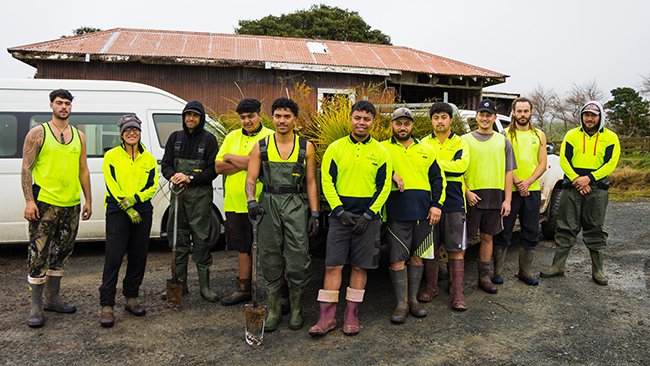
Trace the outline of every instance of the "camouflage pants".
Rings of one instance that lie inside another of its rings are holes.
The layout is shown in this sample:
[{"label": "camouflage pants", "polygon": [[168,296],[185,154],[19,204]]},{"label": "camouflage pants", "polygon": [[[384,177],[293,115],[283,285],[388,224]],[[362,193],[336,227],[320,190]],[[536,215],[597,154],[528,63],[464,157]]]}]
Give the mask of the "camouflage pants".
[{"label": "camouflage pants", "polygon": [[72,254],[78,229],[80,210],[80,205],[69,207],[60,207],[37,201],[36,202],[40,215],[40,220],[29,222],[29,229],[30,241],[28,251],[28,262],[29,266],[28,281],[33,284],[45,283],[45,275],[62,276],[64,264]]}]

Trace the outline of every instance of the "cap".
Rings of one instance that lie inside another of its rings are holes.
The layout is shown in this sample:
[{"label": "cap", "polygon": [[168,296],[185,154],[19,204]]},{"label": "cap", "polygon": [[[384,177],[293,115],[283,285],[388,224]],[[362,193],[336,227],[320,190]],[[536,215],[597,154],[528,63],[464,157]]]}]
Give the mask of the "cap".
[{"label": "cap", "polygon": [[139,130],[141,130],[141,122],[137,116],[132,114],[128,114],[130,115],[125,115],[121,117],[117,124],[117,125],[120,130],[120,134],[123,134],[126,129],[130,127],[134,127],[138,129]]},{"label": "cap", "polygon": [[184,114],[189,112],[193,112],[200,115],[202,114],[202,112],[195,108],[186,108],[188,109],[184,109],[182,113],[184,116]]},{"label": "cap", "polygon": [[411,119],[409,120],[413,121],[413,118],[412,113],[408,108],[402,107],[395,110],[392,115],[391,121],[393,121],[401,117],[405,117]]},{"label": "cap", "polygon": [[478,113],[485,111],[492,114],[496,114],[497,113],[497,109],[495,103],[491,100],[489,99],[485,99],[480,102],[478,107],[477,112]]},{"label": "cap", "polygon": [[596,114],[596,115],[600,115],[600,109],[596,104],[592,103],[590,103],[583,108],[582,113],[586,112],[590,112]]}]

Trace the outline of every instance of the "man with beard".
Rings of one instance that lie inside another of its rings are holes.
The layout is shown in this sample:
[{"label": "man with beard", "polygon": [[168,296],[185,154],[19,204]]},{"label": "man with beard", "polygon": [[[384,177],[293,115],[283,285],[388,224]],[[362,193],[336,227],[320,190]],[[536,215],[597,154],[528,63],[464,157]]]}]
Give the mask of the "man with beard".
[{"label": "man with beard", "polygon": [[[397,305],[391,317],[391,322],[398,324],[404,323],[408,314],[421,318],[427,315],[425,309],[418,303],[417,296],[424,268],[421,256],[428,252],[433,253],[432,226],[439,222],[441,215],[441,208],[444,201],[445,183],[444,177],[436,160],[434,148],[422,143],[412,136],[413,118],[411,111],[406,108],[398,108],[392,115],[392,138],[380,143],[389,151],[394,170],[392,178],[395,183],[385,204],[387,227],[387,239],[390,249],[390,274],[397,300]],[[404,264],[408,260],[408,270]]]},{"label": "man with beard", "polygon": [[546,271],[540,273],[541,277],[563,276],[566,260],[579,232],[582,230],[583,241],[589,250],[592,261],[592,278],[598,285],[608,285],[608,280],[603,273],[603,253],[608,235],[603,229],[604,221],[608,202],[609,176],[616,167],[620,154],[620,144],[616,134],[604,127],[605,119],[603,107],[596,101],[590,101],[581,108],[581,126],[568,131],[564,138],[561,149],[560,164],[565,174],[563,184],[563,194],[560,201],[555,240],[556,250],[552,266]]},{"label": "man with beard", "polygon": [[453,110],[450,104],[439,102],[432,105],[429,112],[434,130],[432,134],[421,141],[433,147],[437,161],[444,173],[446,182],[445,201],[442,207],[442,216],[439,223],[434,228],[434,241],[436,248],[436,257],[425,261],[426,289],[417,296],[419,301],[429,301],[438,294],[439,248],[444,247],[449,257],[448,262],[449,286],[452,310],[463,311],[467,309],[462,287],[464,272],[464,255],[467,248],[466,231],[466,218],[465,185],[463,176],[469,164],[469,148],[467,142],[451,130]]},{"label": "man with beard", "polygon": [[310,335],[323,335],[337,326],[335,316],[344,265],[351,264],[350,284],[346,292],[347,306],[345,312],[343,331],[345,335],[357,335],[360,329],[357,314],[359,304],[363,301],[368,269],[377,269],[379,261],[379,237],[381,225],[380,211],[390,193],[392,166],[389,154],[381,144],[371,137],[370,133],[376,117],[376,111],[374,105],[368,101],[358,101],[352,106],[350,119],[351,133],[329,145],[323,157],[321,169],[323,192],[332,210],[327,241],[326,269],[323,289],[319,290],[320,313],[319,322],[309,330]]},{"label": "man with beard", "polygon": [[537,179],[545,172],[547,158],[545,133],[534,128],[530,120],[533,107],[532,102],[525,98],[516,98],[512,104],[512,111],[513,121],[510,125],[506,135],[512,144],[518,168],[513,171],[513,189],[510,214],[503,219],[503,231],[494,236],[494,273],[491,281],[495,284],[502,284],[504,279],[502,275],[507,248],[510,244],[515,223],[518,215],[521,229],[519,256],[519,266],[518,279],[529,285],[538,285],[538,280],[533,277],[531,270],[534,250],[539,240],[539,222],[541,198],[540,185]]},{"label": "man with beard", "polygon": [[473,238],[480,231],[480,244],[478,266],[479,275],[478,280],[479,287],[489,293],[496,293],[499,289],[492,284],[489,274],[493,247],[493,235],[497,234],[503,230],[502,217],[509,216],[513,185],[512,171],[517,168],[511,142],[504,136],[494,132],[493,125],[497,117],[496,103],[489,99],[484,99],[479,104],[476,116],[478,124],[478,129],[461,137],[468,143],[470,151],[470,162],[465,175],[467,203],[469,204],[467,215],[468,238]]},{"label": "man with beard", "polygon": [[[43,310],[64,313],[73,313],[77,308],[73,305],[64,303],[60,297],[60,286],[64,265],[72,253],[78,228],[80,210],[83,220],[88,220],[92,213],[92,201],[89,170],[87,166],[86,143],[84,134],[68,123],[73,97],[68,90],[59,89],[50,93],[50,107],[53,112],[51,121],[32,128],[26,136],[23,148],[22,187],[26,205],[23,217],[29,221],[29,231],[30,239],[28,256],[29,268],[28,279],[31,295],[31,310],[27,322],[29,327],[40,327],[44,325]],[[80,195],[82,189],[86,201],[81,212]]]},{"label": "man with beard", "polygon": [[[297,330],[303,327],[302,308],[303,295],[310,278],[309,267],[310,263],[308,235],[313,236],[318,233],[318,202],[315,153],[313,144],[293,132],[300,108],[294,101],[286,98],[278,98],[273,103],[271,109],[272,117],[276,132],[272,135],[259,141],[251,151],[245,188],[248,204],[248,214],[254,217],[267,213],[266,217],[261,221],[259,229],[261,235],[259,239],[260,266],[267,293],[268,316],[263,330],[270,331],[276,330],[281,320],[281,280],[284,271],[289,285],[291,315],[289,325],[291,329]],[[264,184],[258,203],[255,197],[258,178]],[[305,186],[307,194],[302,193]]]}]

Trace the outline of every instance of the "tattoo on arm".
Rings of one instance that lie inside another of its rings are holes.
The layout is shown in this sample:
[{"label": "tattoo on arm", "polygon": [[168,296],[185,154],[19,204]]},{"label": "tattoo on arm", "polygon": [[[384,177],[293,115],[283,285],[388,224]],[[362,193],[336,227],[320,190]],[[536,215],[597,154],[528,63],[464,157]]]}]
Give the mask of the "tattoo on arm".
[{"label": "tattoo on arm", "polygon": [[39,153],[43,142],[44,132],[44,128],[34,128],[26,137],[23,148],[23,162],[21,176],[21,180],[24,196],[27,202],[34,201],[32,186],[32,169]]},{"label": "tattoo on arm", "polygon": [[255,199],[256,189],[256,184],[248,181],[246,181],[245,187],[245,191],[247,199],[247,200],[251,200]]}]

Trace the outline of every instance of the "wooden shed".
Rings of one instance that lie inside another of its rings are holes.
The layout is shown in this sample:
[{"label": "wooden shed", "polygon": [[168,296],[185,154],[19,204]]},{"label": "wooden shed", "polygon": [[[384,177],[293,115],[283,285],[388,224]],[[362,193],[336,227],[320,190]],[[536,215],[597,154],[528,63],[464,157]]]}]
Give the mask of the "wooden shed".
[{"label": "wooden shed", "polygon": [[334,93],[346,93],[362,84],[380,84],[409,104],[434,100],[444,100],[472,109],[481,100],[483,87],[504,83],[507,75],[406,47],[335,41],[258,36],[117,28],[73,37],[62,38],[7,49],[13,57],[37,68],[36,78],[116,80],[138,82],[161,88],[186,100],[197,99],[216,112],[222,113],[235,108],[233,103],[244,96],[269,101],[287,94],[287,89],[304,82],[312,90],[308,98],[312,106],[316,108],[320,99]]}]

